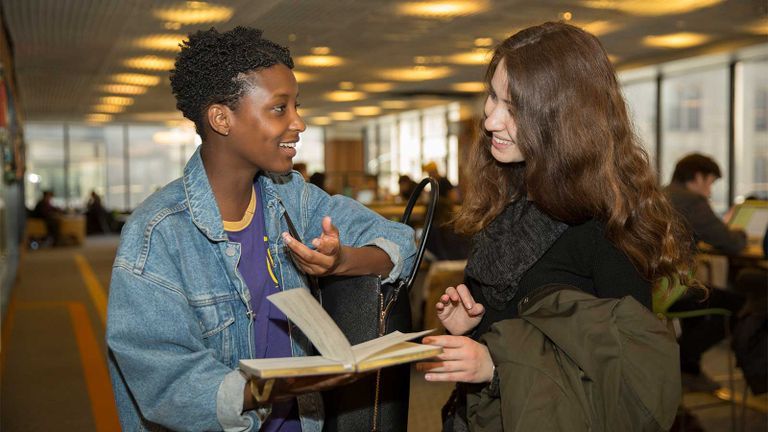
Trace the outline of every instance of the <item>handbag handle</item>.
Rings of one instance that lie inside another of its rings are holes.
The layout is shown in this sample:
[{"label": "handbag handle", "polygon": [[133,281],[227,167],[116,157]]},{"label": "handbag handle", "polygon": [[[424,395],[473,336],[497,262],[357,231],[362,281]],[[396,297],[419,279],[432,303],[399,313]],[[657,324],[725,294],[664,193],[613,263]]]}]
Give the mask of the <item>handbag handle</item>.
[{"label": "handbag handle", "polygon": [[428,183],[430,186],[430,193],[427,210],[426,211],[424,224],[414,264],[410,274],[403,284],[400,288],[405,287],[407,291],[410,291],[417,275],[426,247],[426,243],[430,233],[437,204],[439,195],[439,184],[433,177],[426,177],[419,183],[410,196],[400,223],[408,224],[414,207],[421,193]]}]

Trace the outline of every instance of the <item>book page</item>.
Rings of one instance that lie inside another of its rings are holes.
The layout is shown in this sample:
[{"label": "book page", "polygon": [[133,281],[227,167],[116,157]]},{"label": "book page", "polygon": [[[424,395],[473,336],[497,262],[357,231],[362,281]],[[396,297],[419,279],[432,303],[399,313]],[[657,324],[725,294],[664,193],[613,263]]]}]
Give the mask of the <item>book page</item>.
[{"label": "book page", "polygon": [[435,329],[425,330],[425,331],[409,333],[402,333],[398,331],[393,332],[381,337],[355,345],[352,349],[356,361],[359,362],[366,359],[375,354],[385,350],[390,347],[409,340],[415,339],[433,332]]},{"label": "book page", "polygon": [[310,356],[308,357],[276,358],[252,359],[244,359],[239,361],[239,368],[248,375],[252,377],[263,378],[277,378],[331,374],[349,372],[355,371],[353,367],[345,367],[338,362],[318,356]]},{"label": "book page", "polygon": [[379,352],[357,364],[357,372],[363,372],[401,364],[433,358],[443,352],[442,347],[408,342],[402,342]]},{"label": "book page", "polygon": [[323,357],[340,362],[345,367],[350,368],[355,362],[355,357],[348,341],[337,325],[307,289],[297,288],[283,291],[266,297],[274,304],[307,336]]}]

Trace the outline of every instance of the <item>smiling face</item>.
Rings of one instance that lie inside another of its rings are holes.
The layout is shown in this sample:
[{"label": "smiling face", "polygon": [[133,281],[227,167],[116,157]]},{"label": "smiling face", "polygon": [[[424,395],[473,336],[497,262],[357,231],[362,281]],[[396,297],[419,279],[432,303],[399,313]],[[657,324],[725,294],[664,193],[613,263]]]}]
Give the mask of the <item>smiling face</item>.
[{"label": "smiling face", "polygon": [[245,74],[245,92],[238,102],[234,110],[225,109],[228,117],[228,129],[224,130],[228,143],[227,148],[233,152],[233,156],[264,171],[279,173],[286,173],[292,169],[292,159],[296,154],[296,143],[299,139],[299,134],[307,128],[297,111],[298,84],[291,70],[282,64],[278,64],[265,69]]},{"label": "smiling face", "polygon": [[485,103],[484,110],[485,115],[484,128],[491,136],[491,153],[496,160],[503,163],[522,162],[525,158],[517,144],[517,125],[512,114],[512,103],[509,99],[508,92],[508,79],[505,65],[502,59],[496,68],[491,81],[491,88]]}]

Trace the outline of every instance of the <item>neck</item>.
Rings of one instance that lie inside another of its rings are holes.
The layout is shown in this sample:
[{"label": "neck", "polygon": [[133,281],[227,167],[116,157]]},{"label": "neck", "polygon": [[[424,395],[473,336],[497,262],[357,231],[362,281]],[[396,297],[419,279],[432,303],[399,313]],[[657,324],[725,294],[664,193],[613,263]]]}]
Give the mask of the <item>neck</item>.
[{"label": "neck", "polygon": [[212,143],[204,143],[201,147],[201,156],[207,177],[210,184],[223,220],[231,221],[240,220],[245,212],[250,201],[254,179],[259,170],[256,168],[243,166],[242,161],[225,158],[226,153],[217,150]]}]

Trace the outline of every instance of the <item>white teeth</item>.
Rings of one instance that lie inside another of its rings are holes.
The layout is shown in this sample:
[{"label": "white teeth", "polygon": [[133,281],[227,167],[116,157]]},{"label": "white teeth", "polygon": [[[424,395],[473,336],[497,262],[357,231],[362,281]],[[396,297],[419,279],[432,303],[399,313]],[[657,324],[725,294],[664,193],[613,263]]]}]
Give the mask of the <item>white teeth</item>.
[{"label": "white teeth", "polygon": [[509,145],[513,143],[512,141],[508,140],[501,139],[497,137],[494,137],[494,140],[501,144],[505,145]]},{"label": "white teeth", "polygon": [[280,143],[279,147],[290,148],[294,148],[296,147],[296,143],[294,142],[288,142],[284,143]]}]

